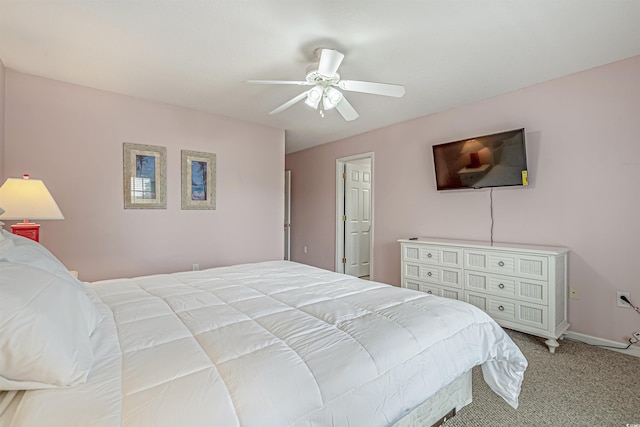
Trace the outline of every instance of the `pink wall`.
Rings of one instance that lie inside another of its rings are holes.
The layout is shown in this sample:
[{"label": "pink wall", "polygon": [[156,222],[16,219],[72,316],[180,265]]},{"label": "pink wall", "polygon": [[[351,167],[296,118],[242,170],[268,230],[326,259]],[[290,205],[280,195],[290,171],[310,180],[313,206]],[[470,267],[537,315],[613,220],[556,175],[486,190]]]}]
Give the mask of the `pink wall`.
[{"label": "pink wall", "polygon": [[[81,280],[92,281],[98,279],[187,270],[196,262],[203,268],[227,264],[283,258],[282,228],[283,209],[284,131],[186,109],[30,76],[7,69],[5,91],[6,108],[5,129],[5,177],[18,177],[25,173],[44,181],[66,217],[61,221],[41,221],[41,242],[62,260],[68,268],[79,271]],[[156,145],[167,147],[167,210],[125,210],[123,200],[122,142]],[[180,199],[180,153],[182,149],[217,153],[217,209],[209,211],[182,211]]]},{"label": "pink wall", "polygon": [[572,251],[569,258],[569,284],[578,289],[579,299],[569,301],[570,331],[623,342],[637,327],[637,315],[632,310],[616,308],[616,290],[630,291],[633,302],[640,305],[640,220],[640,182],[637,177],[640,169],[640,56],[630,59],[365,134],[288,155],[285,168],[292,170],[292,259],[333,270],[335,261],[335,164],[337,158],[365,152],[374,152],[374,279],[396,285],[400,283],[400,250],[396,239],[414,236],[426,236],[486,240],[490,238],[490,190],[436,192],[435,187],[431,145],[521,127],[526,129],[530,185],[526,188],[503,188],[493,190],[494,241],[568,246]]}]

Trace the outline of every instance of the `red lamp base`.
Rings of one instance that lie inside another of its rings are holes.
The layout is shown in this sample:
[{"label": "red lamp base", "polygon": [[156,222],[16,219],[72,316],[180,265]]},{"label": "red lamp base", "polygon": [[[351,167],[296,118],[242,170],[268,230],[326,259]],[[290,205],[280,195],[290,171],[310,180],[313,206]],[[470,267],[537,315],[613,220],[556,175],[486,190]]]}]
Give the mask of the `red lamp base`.
[{"label": "red lamp base", "polygon": [[19,223],[11,226],[13,234],[20,235],[20,236],[28,238],[37,242],[39,242],[39,232],[40,224],[38,224],[27,222]]},{"label": "red lamp base", "polygon": [[478,151],[474,153],[471,153],[469,154],[470,158],[470,163],[468,167],[471,168],[479,168],[481,165]]}]

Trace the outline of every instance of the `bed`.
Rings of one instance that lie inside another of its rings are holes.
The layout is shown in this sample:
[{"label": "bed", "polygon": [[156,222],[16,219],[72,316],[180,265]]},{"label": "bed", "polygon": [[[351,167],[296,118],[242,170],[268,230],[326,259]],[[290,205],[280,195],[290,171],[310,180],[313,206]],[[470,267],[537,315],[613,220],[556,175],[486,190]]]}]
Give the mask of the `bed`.
[{"label": "bed", "polygon": [[431,425],[451,411],[458,410],[471,401],[471,368],[481,364],[485,382],[511,406],[516,407],[527,360],[506,333],[487,315],[469,304],[348,276],[289,261],[270,261],[187,272],[102,281],[84,284],[72,277],[58,260],[39,244],[3,231],[0,243],[0,398],[0,426],[358,426],[392,426]]}]

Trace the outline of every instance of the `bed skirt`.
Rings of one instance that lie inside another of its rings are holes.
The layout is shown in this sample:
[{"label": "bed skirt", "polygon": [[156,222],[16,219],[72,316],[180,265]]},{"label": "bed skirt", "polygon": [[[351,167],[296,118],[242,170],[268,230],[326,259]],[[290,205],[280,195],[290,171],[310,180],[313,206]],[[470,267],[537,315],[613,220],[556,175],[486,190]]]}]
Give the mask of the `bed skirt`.
[{"label": "bed skirt", "polygon": [[472,401],[472,371],[470,370],[461,375],[450,384],[443,388],[430,398],[396,423],[391,427],[427,427],[432,426],[442,419],[446,415],[454,409],[457,412]]}]

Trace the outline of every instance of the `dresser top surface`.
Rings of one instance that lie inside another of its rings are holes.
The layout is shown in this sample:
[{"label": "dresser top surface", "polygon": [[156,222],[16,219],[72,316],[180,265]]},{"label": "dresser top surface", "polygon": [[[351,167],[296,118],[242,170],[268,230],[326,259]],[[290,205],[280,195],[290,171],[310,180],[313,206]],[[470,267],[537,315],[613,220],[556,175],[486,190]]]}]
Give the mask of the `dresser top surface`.
[{"label": "dresser top surface", "polygon": [[489,249],[531,252],[532,251],[549,253],[557,255],[563,254],[569,252],[569,248],[558,246],[540,245],[512,243],[496,242],[465,240],[438,238],[424,237],[420,237],[416,239],[399,239],[399,243],[414,243],[459,246],[468,248]]}]

